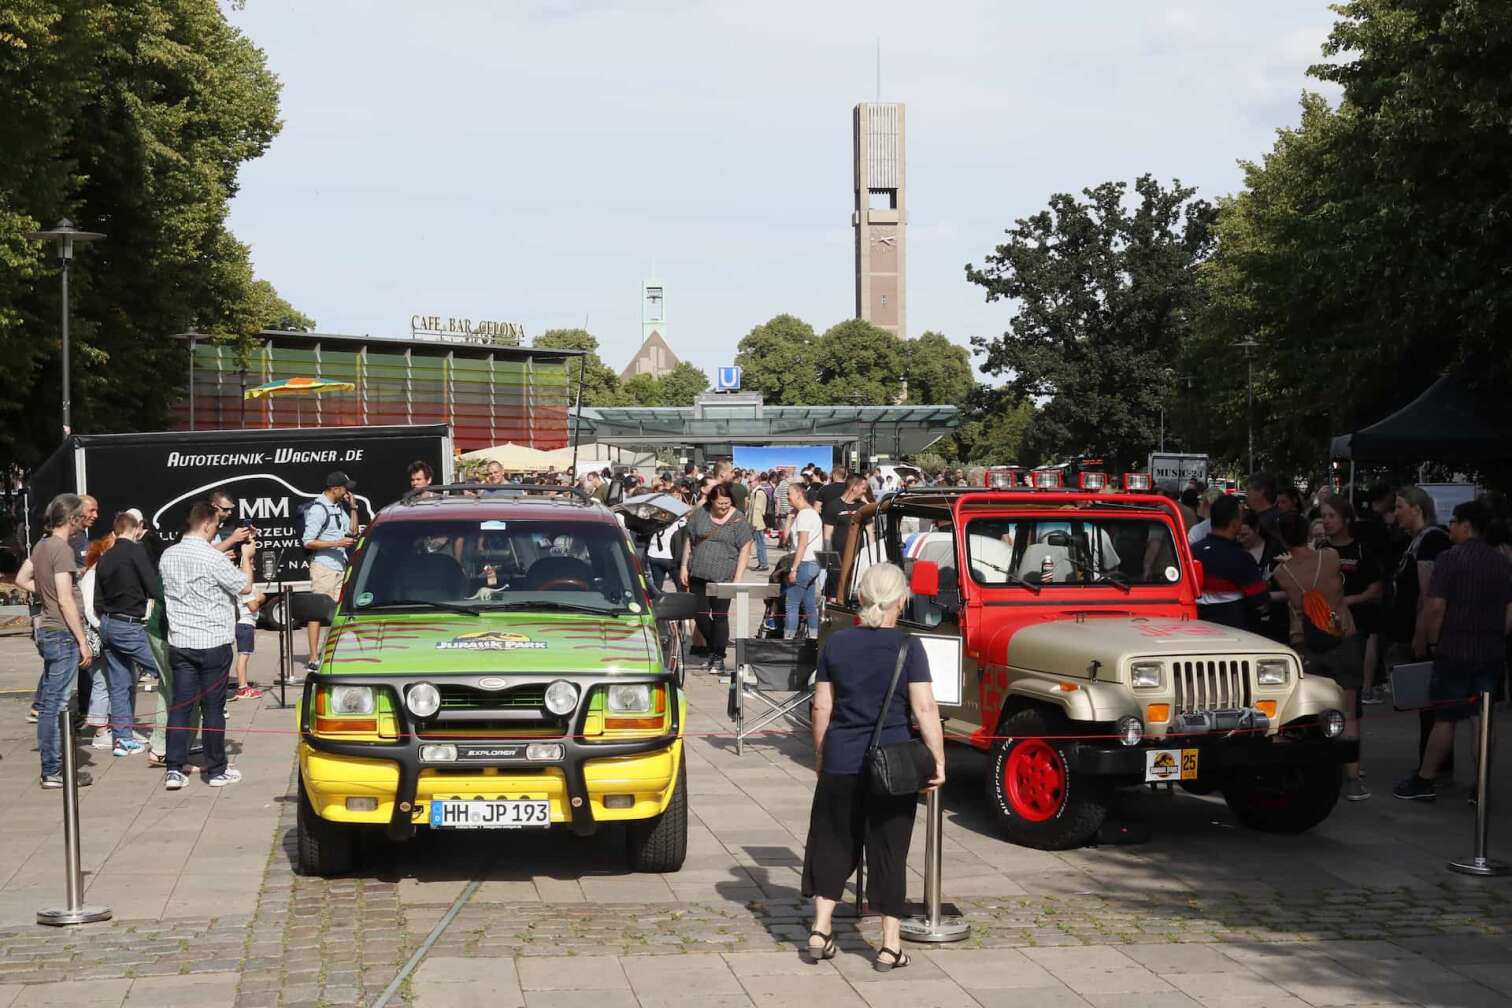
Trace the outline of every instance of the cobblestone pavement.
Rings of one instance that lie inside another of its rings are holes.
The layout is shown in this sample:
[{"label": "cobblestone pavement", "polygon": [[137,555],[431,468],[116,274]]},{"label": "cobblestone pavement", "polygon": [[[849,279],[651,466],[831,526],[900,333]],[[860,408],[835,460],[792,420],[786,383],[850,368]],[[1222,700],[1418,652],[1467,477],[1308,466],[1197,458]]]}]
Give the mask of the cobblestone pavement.
[{"label": "cobblestone pavement", "polygon": [[[807,934],[806,906],[796,891],[813,771],[803,734],[771,734],[735,757],[724,714],[724,689],[707,676],[691,682],[688,757],[693,820],[686,868],[666,877],[627,874],[618,830],[581,840],[556,834],[427,834],[404,846],[369,845],[359,875],[323,881],[294,876],[290,717],[288,711],[232,705],[241,767],[253,771],[239,788],[165,797],[150,777],[117,760],[87,797],[86,832],[100,833],[111,802],[141,801],[134,824],[85,848],[92,888],[114,886],[117,920],[59,932],[26,924],[20,912],[61,889],[54,825],[1,835],[0,875],[0,1008],[55,1004],[245,1006],[372,1005],[434,935],[390,1003],[421,1006],[733,1006],[814,1003],[885,1006],[1074,1006],[1259,1008],[1352,1005],[1485,1006],[1512,1005],[1512,882],[1451,876],[1442,864],[1470,841],[1463,781],[1434,807],[1377,799],[1340,807],[1325,825],[1303,837],[1262,836],[1236,827],[1219,801],[1178,795],[1135,797],[1127,811],[1155,827],[1148,844],[1050,854],[1008,846],[996,837],[982,807],[983,760],[968,751],[953,752],[945,798],[945,896],[973,927],[968,942],[922,952],[906,971],[882,975],[869,968],[879,926],[874,918],[838,920],[839,958],[818,967],[802,964],[793,949]],[[20,699],[0,695],[0,789],[37,819],[50,807],[37,794]],[[1410,757],[1416,721],[1378,716],[1367,722],[1367,764],[1378,792]],[[136,848],[174,865],[165,883]]]}]

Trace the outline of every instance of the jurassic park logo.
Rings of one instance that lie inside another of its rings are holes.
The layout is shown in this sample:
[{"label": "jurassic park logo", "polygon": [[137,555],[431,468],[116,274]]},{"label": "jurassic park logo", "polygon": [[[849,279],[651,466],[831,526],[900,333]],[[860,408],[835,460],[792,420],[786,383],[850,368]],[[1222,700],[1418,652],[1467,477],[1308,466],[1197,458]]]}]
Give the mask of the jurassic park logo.
[{"label": "jurassic park logo", "polygon": [[525,634],[501,631],[482,631],[457,636],[452,639],[438,642],[436,648],[443,650],[492,651],[532,650],[547,648],[547,643],[533,640]]}]

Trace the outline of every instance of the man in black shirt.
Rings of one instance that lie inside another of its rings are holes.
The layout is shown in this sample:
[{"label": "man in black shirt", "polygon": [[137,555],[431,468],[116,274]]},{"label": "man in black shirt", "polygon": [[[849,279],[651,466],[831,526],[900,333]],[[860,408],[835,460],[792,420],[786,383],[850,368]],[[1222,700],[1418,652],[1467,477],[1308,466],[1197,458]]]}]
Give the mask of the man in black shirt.
[{"label": "man in black shirt", "polygon": [[830,494],[828,500],[820,507],[826,549],[835,548],[843,539],[853,513],[861,507],[865,497],[867,482],[864,476],[854,475],[829,485],[824,489],[839,486],[840,494]]},{"label": "man in black shirt", "polygon": [[161,582],[140,542],[145,531],[142,523],[134,514],[122,512],[114,520],[115,545],[102,555],[96,566],[95,609],[98,616],[105,660],[106,680],[109,686],[111,728],[118,754],[132,754],[145,748],[134,736],[131,686],[136,665],[155,679],[159,672],[149,644],[146,628],[147,601],[161,594]]}]

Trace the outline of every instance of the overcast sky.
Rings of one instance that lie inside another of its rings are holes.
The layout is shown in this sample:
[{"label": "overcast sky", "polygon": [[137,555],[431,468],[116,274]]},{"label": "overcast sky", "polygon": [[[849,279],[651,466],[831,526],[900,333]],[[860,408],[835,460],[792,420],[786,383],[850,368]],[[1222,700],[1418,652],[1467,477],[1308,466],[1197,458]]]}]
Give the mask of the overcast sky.
[{"label": "overcast sky", "polygon": [[622,368],[640,342],[639,284],[654,273],[667,287],[668,338],[675,352],[711,373],[753,325],[786,310],[822,329],[853,314],[850,109],[876,96],[875,48],[882,45],[882,100],[907,103],[909,336],[934,328],[959,342],[1004,331],[1010,311],[964,281],[963,264],[981,261],[1014,219],[1042,208],[1050,194],[1149,172],[1195,185],[1210,199],[1236,189],[1240,160],[1266,152],[1278,127],[1296,123],[1299,92],[1321,87],[1305,76],[1333,19],[1322,0],[1112,2],[693,2],[689,0],[315,0],[251,0],[228,16],[261,48],[283,83],[283,131],[265,156],[244,169],[230,224],[252,247],[258,272],[325,331],[405,336],[416,312],[522,322],[528,335],[587,322],[611,367]]}]

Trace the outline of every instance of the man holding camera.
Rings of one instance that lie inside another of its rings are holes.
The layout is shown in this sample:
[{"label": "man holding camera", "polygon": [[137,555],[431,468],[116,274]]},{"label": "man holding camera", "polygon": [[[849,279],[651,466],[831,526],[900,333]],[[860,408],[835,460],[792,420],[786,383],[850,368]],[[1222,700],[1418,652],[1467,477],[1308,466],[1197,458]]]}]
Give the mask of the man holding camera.
[{"label": "man holding camera", "polygon": [[220,787],[240,781],[240,772],[227,764],[225,741],[225,695],[233,658],[233,637],[239,597],[252,593],[254,547],[244,542],[239,549],[239,568],[228,565],[223,554],[211,543],[220,521],[220,510],[209,503],[197,503],[191,508],[182,540],[165,551],[159,565],[168,622],[168,654],[173,695],[168,717],[165,789],[178,791],[189,783],[184,768],[188,756],[191,713],[196,706],[201,707],[206,761],[202,777],[209,786]]}]

